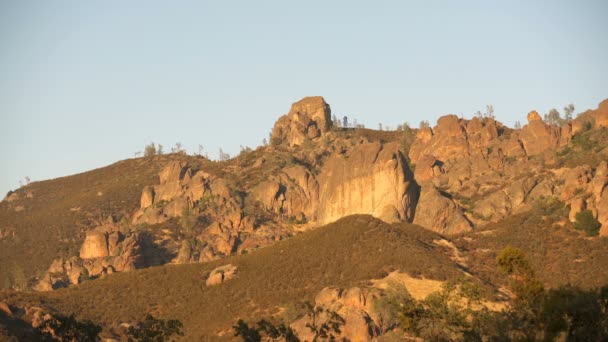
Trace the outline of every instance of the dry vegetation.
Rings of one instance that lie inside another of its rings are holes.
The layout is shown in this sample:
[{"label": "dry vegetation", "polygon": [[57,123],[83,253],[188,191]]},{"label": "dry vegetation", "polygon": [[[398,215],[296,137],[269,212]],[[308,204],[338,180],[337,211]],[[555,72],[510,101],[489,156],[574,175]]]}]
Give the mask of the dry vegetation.
[{"label": "dry vegetation", "polygon": [[487,225],[482,229],[453,238],[454,243],[462,250],[469,261],[472,273],[495,284],[505,283],[505,277],[497,272],[496,255],[501,249],[508,245],[521,249],[528,257],[540,280],[552,288],[568,284],[586,289],[603,286],[608,283],[608,269],[604,266],[608,265],[608,240],[600,238],[587,238],[584,232],[575,230],[570,223],[564,221],[559,208],[537,208],[528,212],[514,215],[500,222]]},{"label": "dry vegetation", "polygon": [[[48,293],[34,294],[12,292],[3,294],[9,302],[14,304],[37,303],[65,314],[74,313],[81,319],[89,319],[107,328],[118,330],[118,323],[139,321],[149,312],[159,317],[180,319],[185,325],[186,340],[196,340],[204,336],[214,336],[224,330],[231,337],[230,325],[240,318],[251,321],[278,312],[280,307],[312,299],[322,288],[331,285],[345,287],[370,283],[370,279],[381,278],[393,270],[400,270],[416,276],[442,280],[452,278],[460,273],[457,267],[443,251],[431,242],[439,236],[417,226],[405,224],[389,225],[369,216],[358,215],[345,218],[331,224],[248,254],[206,264],[169,265],[131,272],[115,274],[99,280]],[[238,266],[237,277],[220,286],[206,287],[204,281],[212,269],[226,262]]]}]

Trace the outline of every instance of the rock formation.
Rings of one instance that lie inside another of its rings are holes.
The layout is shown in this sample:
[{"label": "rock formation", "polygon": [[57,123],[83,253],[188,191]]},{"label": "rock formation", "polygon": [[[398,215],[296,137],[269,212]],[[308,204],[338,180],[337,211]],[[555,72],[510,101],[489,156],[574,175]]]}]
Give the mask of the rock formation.
[{"label": "rock formation", "polygon": [[[373,298],[377,297],[379,292],[375,289],[354,287],[349,289],[343,289],[332,287],[328,287],[320,291],[315,298],[315,306],[320,307],[330,312],[334,312],[341,316],[345,322],[344,326],[340,327],[341,333],[335,337],[344,338],[350,341],[372,341],[373,337],[377,335],[378,322],[373,305]],[[311,341],[314,336],[306,326],[309,322],[310,317],[304,316],[290,325],[301,340]],[[316,318],[320,321],[327,320],[327,314],[325,310],[321,317]]]},{"label": "rock formation", "polygon": [[212,286],[221,284],[231,279],[236,275],[237,267],[231,264],[228,264],[223,266],[218,267],[211,271],[206,281],[206,286]]},{"label": "rock formation", "polygon": [[319,186],[319,200],[314,217],[319,224],[331,222],[348,215],[357,214],[369,214],[376,217],[383,218],[391,222],[404,221],[410,222],[414,218],[415,206],[418,199],[419,189],[403,156],[395,143],[386,144],[374,143],[368,143],[355,146],[344,153],[336,153],[327,160],[318,178]]},{"label": "rock formation", "polygon": [[286,142],[289,146],[300,145],[307,139],[314,139],[329,131],[332,125],[330,106],[319,95],[314,97],[307,97],[293,104],[289,113],[281,117],[276,123],[272,131],[272,143],[279,143]]}]

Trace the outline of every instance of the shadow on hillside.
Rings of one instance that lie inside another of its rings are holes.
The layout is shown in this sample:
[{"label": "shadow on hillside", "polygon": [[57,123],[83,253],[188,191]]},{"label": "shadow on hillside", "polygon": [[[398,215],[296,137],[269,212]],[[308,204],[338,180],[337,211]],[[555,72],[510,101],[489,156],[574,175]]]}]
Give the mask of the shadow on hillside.
[{"label": "shadow on hillside", "polygon": [[142,232],[140,237],[140,241],[142,248],[142,254],[144,258],[145,263],[145,267],[150,267],[163,265],[168,263],[175,258],[177,254],[169,250],[163,246],[158,244],[154,241],[154,237],[151,233],[147,232]]},{"label": "shadow on hillside", "polygon": [[31,325],[25,321],[17,317],[9,316],[5,312],[0,311],[0,340],[15,341],[33,341],[40,340],[40,338],[35,332]]}]

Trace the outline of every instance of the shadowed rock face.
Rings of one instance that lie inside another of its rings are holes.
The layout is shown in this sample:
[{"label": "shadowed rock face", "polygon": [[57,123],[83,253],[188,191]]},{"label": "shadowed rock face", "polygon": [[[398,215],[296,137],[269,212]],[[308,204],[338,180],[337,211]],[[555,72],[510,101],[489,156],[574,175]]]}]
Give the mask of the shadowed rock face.
[{"label": "shadowed rock face", "polygon": [[275,143],[279,143],[286,142],[289,146],[300,145],[307,139],[314,139],[329,131],[332,125],[330,107],[321,96],[307,97],[293,104],[289,113],[281,117],[276,123],[272,131],[272,138]]},{"label": "shadowed rock face", "polygon": [[417,212],[413,223],[417,224],[424,227],[442,234],[456,234],[466,232],[472,230],[472,225],[463,214],[461,209],[449,198],[442,195],[433,185],[429,184],[422,188],[421,196],[418,203]]}]

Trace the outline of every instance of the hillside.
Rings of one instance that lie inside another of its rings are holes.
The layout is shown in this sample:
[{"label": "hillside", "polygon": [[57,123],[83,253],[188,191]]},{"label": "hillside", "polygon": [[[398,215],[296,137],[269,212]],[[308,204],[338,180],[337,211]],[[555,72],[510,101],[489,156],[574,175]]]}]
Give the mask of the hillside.
[{"label": "hillside", "polygon": [[[160,155],[153,151],[146,157],[126,160],[81,174],[29,184],[8,194],[0,205],[0,286],[7,289],[0,298],[20,313],[1,317],[7,327],[33,323],[31,315],[19,311],[38,306],[45,312],[76,315],[102,325],[107,336],[123,336],[122,323],[136,323],[148,313],[183,321],[187,339],[230,336],[230,327],[239,317],[250,321],[291,312],[298,302],[328,300],[346,314],[356,312],[355,327],[348,325],[348,336],[374,336],[379,318],[370,303],[386,295],[388,290],[371,284],[372,279],[399,279],[436,289],[463,275],[483,288],[485,300],[511,300],[510,279],[498,271],[497,255],[508,245],[525,254],[537,281],[547,290],[569,285],[591,291],[608,283],[608,205],[608,99],[573,119],[545,122],[536,111],[529,112],[525,126],[511,130],[489,114],[466,119],[453,115],[442,116],[434,127],[414,129],[404,124],[394,131],[380,131],[357,127],[342,127],[332,119],[331,108],[322,97],[307,97],[295,103],[273,126],[271,143],[253,150],[245,149],[235,158],[219,161],[178,153]],[[230,264],[237,267],[235,278],[223,283],[224,272],[232,274],[233,268],[215,269]],[[205,281],[215,274],[221,274],[219,286],[207,287]],[[347,293],[359,299],[344,299]]]},{"label": "hillside", "polygon": [[[12,292],[4,293],[0,299],[19,307],[41,303],[52,311],[76,313],[77,317],[100,323],[109,331],[120,331],[119,324],[125,322],[136,322],[150,312],[161,317],[177,318],[185,324],[186,340],[200,340],[204,335],[207,340],[223,330],[231,337],[231,326],[239,318],[251,320],[277,313],[281,308],[305,301],[311,301],[320,290],[328,286],[352,287],[365,285],[369,280],[382,278],[395,269],[419,277],[442,280],[456,276],[461,272],[443,248],[433,244],[433,240],[441,238],[436,234],[410,224],[390,225],[368,216],[350,216],[328,225],[250,253],[204,264],[170,265],[117,274],[77,286],[41,294]],[[205,280],[214,267],[230,263],[238,267],[237,276],[218,287],[206,287]]]}]

